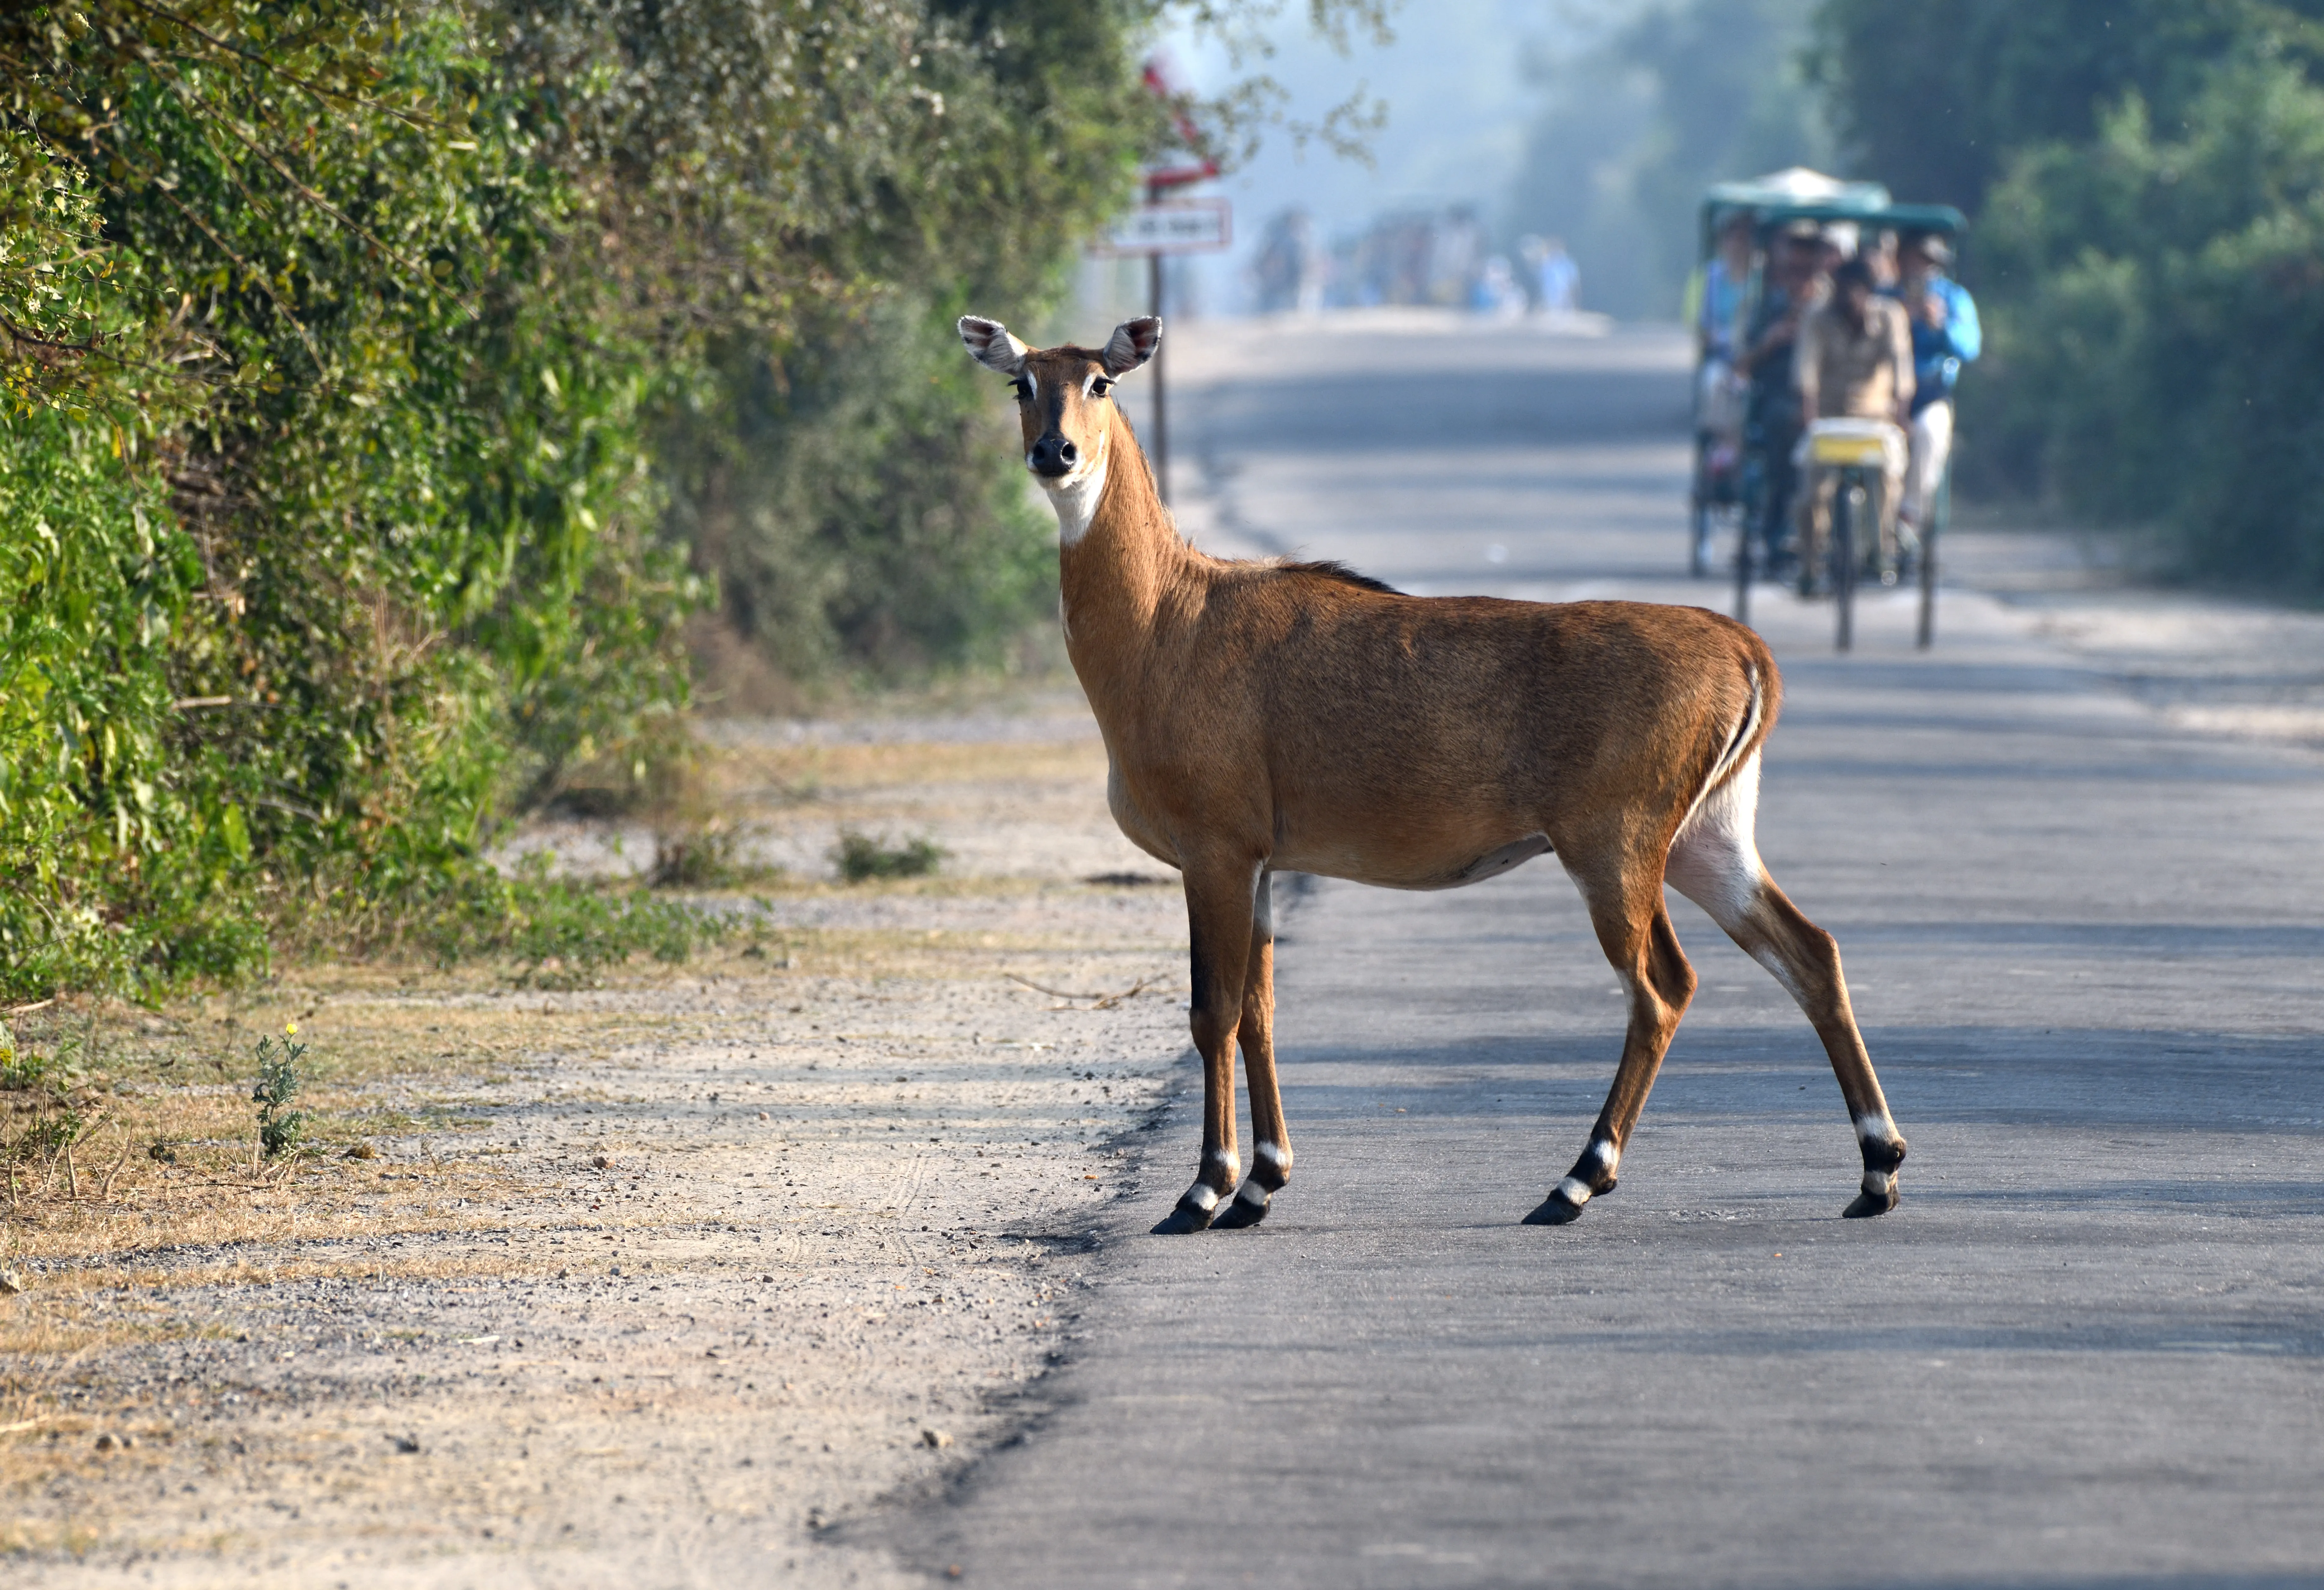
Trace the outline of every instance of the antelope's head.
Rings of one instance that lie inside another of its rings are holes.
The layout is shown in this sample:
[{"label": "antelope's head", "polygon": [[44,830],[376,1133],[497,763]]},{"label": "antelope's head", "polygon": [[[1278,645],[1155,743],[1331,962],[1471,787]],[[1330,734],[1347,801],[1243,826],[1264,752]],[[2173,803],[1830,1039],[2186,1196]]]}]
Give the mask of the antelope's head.
[{"label": "antelope's head", "polygon": [[1091,499],[1080,515],[1084,525],[1106,473],[1112,418],[1111,396],[1116,382],[1150,360],[1159,342],[1162,323],[1155,317],[1139,317],[1118,326],[1102,350],[1065,345],[1045,350],[1030,349],[996,321],[964,316],[957,325],[971,354],[986,367],[1010,378],[1019,405],[1027,467],[1056,501],[1062,519],[1067,515],[1066,497]]}]

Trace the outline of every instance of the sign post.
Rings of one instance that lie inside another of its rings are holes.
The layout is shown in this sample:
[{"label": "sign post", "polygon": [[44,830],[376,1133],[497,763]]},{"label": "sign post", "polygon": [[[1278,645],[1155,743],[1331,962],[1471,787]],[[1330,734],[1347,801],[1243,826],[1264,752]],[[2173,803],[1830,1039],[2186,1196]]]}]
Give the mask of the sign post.
[{"label": "sign post", "polygon": [[[1148,179],[1148,200],[1116,221],[1104,243],[1092,251],[1104,257],[1145,256],[1148,258],[1150,313],[1160,318],[1164,305],[1164,260],[1167,255],[1222,251],[1231,244],[1231,210],[1226,199],[1164,200],[1158,196],[1169,187],[1213,174],[1205,170],[1153,172]],[[1157,347],[1149,367],[1155,418],[1148,450],[1158,493],[1167,504],[1169,497],[1167,389],[1164,363],[1167,343]]]}]

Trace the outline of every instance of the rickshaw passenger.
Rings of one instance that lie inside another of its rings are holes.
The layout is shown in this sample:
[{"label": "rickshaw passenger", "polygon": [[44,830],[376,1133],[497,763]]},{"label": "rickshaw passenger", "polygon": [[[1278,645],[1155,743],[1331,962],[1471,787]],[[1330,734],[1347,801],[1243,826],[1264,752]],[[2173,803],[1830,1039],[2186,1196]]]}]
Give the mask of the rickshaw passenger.
[{"label": "rickshaw passenger", "polygon": [[1704,363],[1718,362],[1731,367],[1736,361],[1738,341],[1744,329],[1741,313],[1748,287],[1753,254],[1753,217],[1748,211],[1728,212],[1718,225],[1717,250],[1701,275],[1694,316],[1700,359]]},{"label": "rickshaw passenger", "polygon": [[1903,306],[1876,294],[1874,271],[1868,261],[1845,262],[1834,274],[1831,298],[1803,321],[1794,360],[1803,427],[1798,463],[1810,468],[1810,488],[1802,503],[1803,590],[1812,590],[1823,564],[1822,553],[1838,485],[1837,468],[1812,463],[1810,450],[1818,420],[1871,421],[1881,428],[1883,449],[1877,513],[1880,565],[1884,583],[1893,583],[1896,564],[1895,522],[1908,456],[1904,430],[1915,391],[1912,341]]},{"label": "rickshaw passenger", "polygon": [[1900,278],[1899,248],[1899,234],[1891,230],[1883,230],[1876,234],[1861,253],[1871,268],[1877,291],[1893,296],[1893,290]]},{"label": "rickshaw passenger", "polygon": [[1904,236],[1900,251],[1899,280],[1895,291],[1910,320],[1915,381],[1909,427],[1911,455],[1900,517],[1916,534],[1927,527],[1936,492],[1943,478],[1953,436],[1953,393],[1960,366],[1976,360],[1981,351],[1981,327],[1972,297],[1945,273],[1952,254],[1942,236],[1917,232]]},{"label": "rickshaw passenger", "polygon": [[1750,382],[1746,420],[1747,444],[1761,461],[1766,473],[1758,532],[1767,551],[1769,573],[1780,575],[1787,558],[1792,502],[1796,485],[1794,453],[1801,433],[1799,394],[1794,371],[1794,343],[1804,317],[1830,290],[1821,271],[1825,243],[1822,230],[1811,220],[1787,225],[1771,253],[1765,290],[1746,334],[1736,370]]},{"label": "rickshaw passenger", "polygon": [[1743,313],[1752,261],[1754,221],[1749,212],[1729,212],[1719,225],[1717,253],[1689,282],[1689,299],[1698,341],[1698,369],[1695,399],[1696,430],[1711,446],[1721,448],[1729,468],[1744,424],[1745,393],[1735,370],[1738,344],[1744,332]]}]

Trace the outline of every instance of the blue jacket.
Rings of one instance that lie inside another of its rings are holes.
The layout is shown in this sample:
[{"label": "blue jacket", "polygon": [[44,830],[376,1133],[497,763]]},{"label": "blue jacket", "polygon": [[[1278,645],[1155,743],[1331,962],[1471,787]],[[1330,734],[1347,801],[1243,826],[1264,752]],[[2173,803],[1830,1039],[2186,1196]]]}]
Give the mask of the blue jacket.
[{"label": "blue jacket", "polygon": [[[1981,350],[1981,327],[1971,294],[1946,276],[1933,274],[1924,284],[1925,290],[1940,297],[1946,305],[1945,324],[1932,327],[1914,318],[1911,323],[1916,388],[1912,408],[1915,413],[1932,403],[1950,397],[1961,365],[1976,361]],[[1902,299],[1901,290],[1891,289],[1887,296]]]}]

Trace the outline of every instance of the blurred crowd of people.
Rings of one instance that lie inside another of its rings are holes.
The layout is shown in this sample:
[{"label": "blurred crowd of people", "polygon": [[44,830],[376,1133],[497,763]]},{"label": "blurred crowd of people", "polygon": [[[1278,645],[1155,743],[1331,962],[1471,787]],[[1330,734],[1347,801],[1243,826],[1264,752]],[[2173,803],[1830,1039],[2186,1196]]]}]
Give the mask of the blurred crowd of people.
[{"label": "blurred crowd of people", "polygon": [[1270,219],[1250,272],[1258,308],[1261,313],[1313,313],[1330,307],[1430,306],[1462,308],[1489,317],[1570,313],[1580,309],[1580,271],[1558,238],[1528,235],[1518,241],[1515,259],[1496,251],[1474,207],[1454,206],[1441,210],[1403,212],[1381,217],[1361,234],[1330,245],[1320,236],[1309,213],[1295,207]]}]

